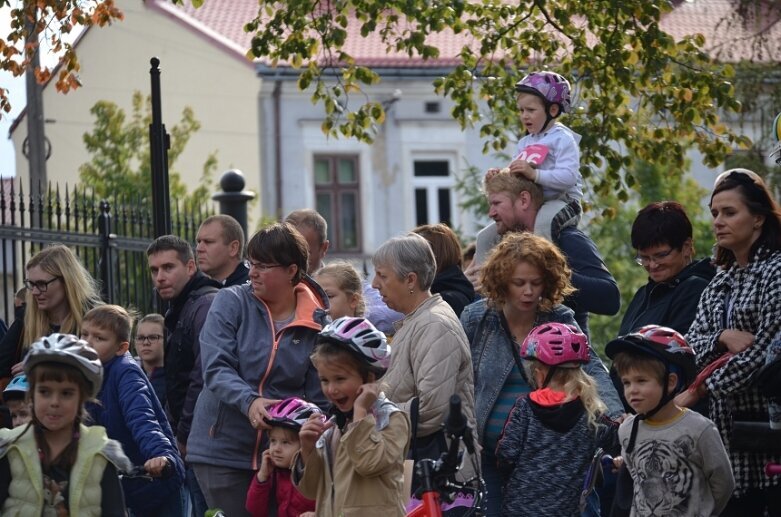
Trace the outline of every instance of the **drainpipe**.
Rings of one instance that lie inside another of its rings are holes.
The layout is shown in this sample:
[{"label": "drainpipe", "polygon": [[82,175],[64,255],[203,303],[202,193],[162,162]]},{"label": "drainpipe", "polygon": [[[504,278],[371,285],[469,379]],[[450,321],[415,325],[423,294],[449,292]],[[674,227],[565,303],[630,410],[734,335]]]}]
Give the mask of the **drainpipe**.
[{"label": "drainpipe", "polygon": [[275,209],[276,216],[279,220],[283,217],[282,208],[282,167],[281,163],[282,159],[281,128],[281,81],[276,81],[272,95],[273,99],[274,121],[274,152],[275,156],[274,179],[276,204]]}]

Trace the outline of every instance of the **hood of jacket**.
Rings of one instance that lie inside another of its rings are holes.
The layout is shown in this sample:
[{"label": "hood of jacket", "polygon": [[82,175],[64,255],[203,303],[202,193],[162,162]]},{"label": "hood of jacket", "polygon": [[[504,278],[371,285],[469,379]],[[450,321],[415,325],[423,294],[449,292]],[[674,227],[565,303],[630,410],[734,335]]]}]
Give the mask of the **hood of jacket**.
[{"label": "hood of jacket", "polygon": [[473,286],[466,277],[461,269],[455,264],[444,269],[435,276],[431,289],[432,293],[454,292],[453,294],[461,295],[468,300],[466,304],[471,303],[475,298],[475,292]]},{"label": "hood of jacket", "polygon": [[170,309],[165,316],[167,321],[170,317],[171,321],[176,321],[191,293],[203,287],[209,286],[218,289],[222,287],[221,283],[212,279],[200,271],[196,272],[179,295],[172,300]]},{"label": "hood of jacket", "polygon": [[529,399],[530,407],[537,418],[547,427],[561,433],[565,433],[574,427],[580,419],[585,410],[583,403],[580,398],[577,398],[560,404],[552,405],[544,405],[537,402],[530,395]]}]

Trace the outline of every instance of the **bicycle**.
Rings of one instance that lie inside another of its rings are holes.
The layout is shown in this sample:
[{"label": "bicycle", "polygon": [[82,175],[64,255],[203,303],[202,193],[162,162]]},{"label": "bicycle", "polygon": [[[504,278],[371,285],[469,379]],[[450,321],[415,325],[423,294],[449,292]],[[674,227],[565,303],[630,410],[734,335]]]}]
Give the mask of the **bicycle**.
[{"label": "bicycle", "polygon": [[477,462],[476,476],[464,482],[456,482],[454,476],[459,470],[464,455],[460,448],[460,443],[464,444],[471,457],[475,457],[474,442],[472,432],[461,410],[461,399],[457,394],[450,397],[450,410],[444,425],[445,434],[450,438],[450,447],[438,460],[421,459],[415,466],[416,473],[421,481],[420,494],[421,504],[407,513],[405,517],[442,517],[442,503],[452,503],[460,494],[471,495],[474,501],[472,507],[465,515],[484,516],[483,502],[485,498],[485,487],[479,471],[479,462]]}]

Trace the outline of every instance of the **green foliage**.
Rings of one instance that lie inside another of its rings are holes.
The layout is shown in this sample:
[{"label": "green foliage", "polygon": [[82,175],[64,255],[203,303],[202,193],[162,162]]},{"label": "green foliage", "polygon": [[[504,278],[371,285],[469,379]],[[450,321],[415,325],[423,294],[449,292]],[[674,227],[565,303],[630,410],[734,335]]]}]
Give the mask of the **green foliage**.
[{"label": "green foliage", "polygon": [[385,115],[382,106],[365,98],[363,89],[380,81],[377,71],[360,64],[344,49],[349,29],[381,39],[388,53],[399,53],[422,61],[438,57],[441,51],[432,43],[436,36],[449,32],[463,35],[464,44],[459,53],[461,64],[432,82],[433,91],[453,101],[452,116],[464,127],[477,127],[485,140],[484,152],[504,150],[518,125],[513,84],[529,69],[551,68],[572,80],[576,109],[563,120],[583,137],[581,171],[597,192],[627,197],[626,190],[634,185],[632,159],[642,160],[670,169],[682,170],[688,146],[696,147],[711,167],[721,162],[732,148],[750,144],[719,121],[719,114],[740,110],[740,103],[734,98],[733,67],[714,63],[704,52],[705,39],[699,34],[676,41],[658,27],[661,16],[672,8],[670,2],[596,0],[589,2],[562,0],[451,2],[412,0],[335,0],[325,5],[317,0],[288,0],[281,9],[278,2],[259,0],[259,15],[244,27],[254,35],[248,56],[299,69],[299,88],[312,92],[312,102],[323,104],[326,116],[322,130],[334,137],[341,135],[371,142]]},{"label": "green foliage", "polygon": [[[589,234],[597,245],[609,269],[617,281],[621,292],[622,308],[618,316],[602,316],[592,315],[589,322],[592,344],[601,354],[607,342],[617,335],[623,314],[638,288],[645,284],[648,280],[645,270],[634,262],[636,251],[631,246],[631,227],[638,210],[649,203],[661,200],[676,200],[684,206],[693,225],[695,256],[700,257],[709,256],[714,239],[710,224],[710,218],[702,206],[702,199],[708,193],[691,178],[680,173],[672,173],[661,167],[638,161],[633,173],[639,184],[639,194],[627,203],[621,204],[612,218],[597,214],[588,224]],[[614,203],[614,199],[604,195],[595,202],[599,206]]]},{"label": "green foliage", "polygon": [[[100,198],[111,199],[115,197],[134,202],[137,198],[142,205],[151,206],[152,195],[149,128],[152,118],[150,97],[145,98],[137,90],[133,95],[131,113],[129,117],[122,108],[109,101],[99,101],[90,110],[95,119],[95,125],[92,131],[83,135],[83,140],[91,158],[79,168],[81,183]],[[175,169],[176,161],[184,150],[190,138],[201,127],[191,108],[185,107],[180,121],[170,129],[171,145],[169,152],[169,187],[171,200],[183,200],[186,207],[200,207],[210,202],[212,178],[217,167],[216,151],[209,154],[203,168],[198,186],[190,194]]]}]

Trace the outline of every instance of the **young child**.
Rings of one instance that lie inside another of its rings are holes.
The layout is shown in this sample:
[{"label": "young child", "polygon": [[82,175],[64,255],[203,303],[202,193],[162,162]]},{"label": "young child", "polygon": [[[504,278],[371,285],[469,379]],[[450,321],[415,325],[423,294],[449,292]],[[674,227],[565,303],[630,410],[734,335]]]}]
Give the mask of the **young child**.
[{"label": "young child", "polygon": [[125,516],[125,503],[117,469],[125,471],[132,467],[118,443],[107,438],[104,427],[82,425],[85,401],[94,398],[101,386],[103,370],[96,352],[76,336],[65,334],[52,334],[33,343],[24,361],[24,371],[28,379],[33,409],[33,419],[29,424],[10,430],[0,430],[0,515]]},{"label": "young child", "polygon": [[12,423],[12,427],[15,428],[30,422],[32,418],[32,414],[30,404],[27,397],[28,389],[27,375],[21,374],[14,377],[3,392],[3,399],[10,412]]},{"label": "young child", "polygon": [[505,479],[501,515],[535,515],[578,516],[582,511],[579,500],[586,475],[597,448],[617,452],[616,428],[604,414],[606,407],[599,398],[594,380],[580,368],[589,361],[589,348],[586,336],[574,327],[559,323],[547,323],[533,328],[522,344],[520,354],[523,360],[525,375],[534,391],[518,399],[510,413],[497,446],[496,454],[500,471]]},{"label": "young child", "polygon": [[360,273],[347,261],[336,261],[326,265],[315,273],[315,280],[321,285],[329,299],[329,314],[333,320],[346,316],[353,317],[359,317],[364,315],[365,305],[362,292],[363,288]]},{"label": "young child", "polygon": [[247,495],[246,508],[254,517],[262,517],[269,515],[272,499],[276,503],[278,517],[296,517],[315,510],[315,501],[304,497],[293,485],[290,478],[290,470],[294,456],[300,450],[299,432],[303,424],[313,415],[318,415],[325,421],[323,413],[317,406],[298,398],[292,397],[267,408],[269,416],[265,421],[273,427],[268,431],[269,448],[263,452],[261,466],[251,484]]},{"label": "young child", "polygon": [[[583,180],[579,170],[580,156],[578,145],[581,137],[564,125],[554,120],[559,116],[569,111],[571,106],[570,83],[562,76],[553,72],[543,71],[529,74],[516,83],[517,101],[521,121],[528,134],[519,140],[513,161],[505,169],[492,168],[487,171],[487,176],[503,172],[521,176],[538,184],[543,190],[544,201],[536,216],[534,233],[555,242],[563,228],[578,225],[582,211]],[[477,236],[475,260],[476,264],[483,263],[488,253],[499,239],[494,222],[479,231]]]},{"label": "young child", "polygon": [[735,485],[731,465],[720,436],[713,422],[698,413],[677,406],[673,400],[696,376],[694,353],[680,334],[670,328],[648,325],[631,334],[617,338],[607,344],[606,352],[622,382],[625,398],[636,414],[627,418],[620,426],[619,433],[623,461],[631,476],[634,486],[631,508],[631,515],[702,516],[720,515],[729,500]]},{"label": "young child", "polygon": [[89,404],[88,409],[94,422],[105,427],[109,437],[120,442],[126,454],[135,465],[143,465],[146,471],[154,480],[123,478],[122,483],[130,512],[137,517],[148,515],[181,515],[184,511],[186,494],[183,488],[184,466],[175,444],[175,439],[162,407],[153,392],[152,386],[144,373],[128,353],[132,321],[131,317],[124,308],[114,305],[102,305],[91,310],[84,315],[81,327],[81,337],[96,350],[104,369],[104,383],[98,395],[99,404]]},{"label": "young child", "polygon": [[360,515],[405,516],[404,506],[409,497],[403,486],[403,466],[410,438],[410,425],[406,414],[385,398],[376,382],[386,371],[390,363],[390,349],[383,334],[365,319],[344,317],[336,320],[322,329],[318,345],[311,357],[319,375],[323,392],[332,404],[333,417],[326,423],[317,414],[304,423],[299,434],[301,449],[294,462],[293,481],[303,495],[317,500],[317,516]]},{"label": "young child", "polygon": [[140,319],[137,325],[135,340],[135,348],[140,365],[148,377],[162,407],[165,407],[166,399],[166,387],[164,363],[164,341],[165,337],[164,318],[161,314],[152,313],[146,315]]}]

